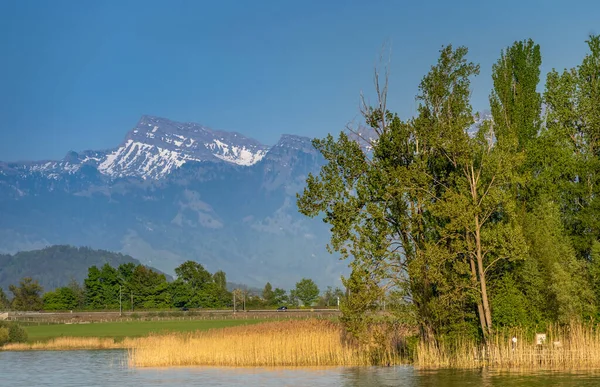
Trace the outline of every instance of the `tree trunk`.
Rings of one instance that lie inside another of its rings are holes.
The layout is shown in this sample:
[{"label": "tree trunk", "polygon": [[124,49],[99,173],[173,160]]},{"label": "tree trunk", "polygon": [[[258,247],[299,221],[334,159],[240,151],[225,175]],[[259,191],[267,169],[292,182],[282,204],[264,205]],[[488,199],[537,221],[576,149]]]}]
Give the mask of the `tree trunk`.
[{"label": "tree trunk", "polygon": [[433,328],[431,327],[429,323],[421,323],[420,326],[421,335],[423,342],[430,344],[437,345]]},{"label": "tree trunk", "polygon": [[[485,317],[482,305],[481,297],[479,295],[477,298],[477,303],[478,315],[482,331],[485,337],[487,331]],[[477,276],[477,271],[475,263],[472,255],[469,255],[469,260],[473,285],[478,285]]]},{"label": "tree trunk", "polygon": [[491,311],[489,305],[485,275],[483,261],[483,255],[481,245],[481,237],[480,230],[479,217],[477,214],[475,217],[475,230],[476,252],[478,270],[480,287],[481,291],[481,295],[483,310],[485,316],[486,326],[486,332],[483,332],[487,335],[491,331],[492,325]]}]

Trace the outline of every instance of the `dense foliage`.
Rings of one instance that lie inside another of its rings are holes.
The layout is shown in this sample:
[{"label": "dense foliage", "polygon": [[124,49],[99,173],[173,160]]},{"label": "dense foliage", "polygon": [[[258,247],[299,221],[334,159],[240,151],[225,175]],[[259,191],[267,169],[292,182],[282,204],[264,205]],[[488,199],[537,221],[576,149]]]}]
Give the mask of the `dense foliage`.
[{"label": "dense foliage", "polygon": [[28,338],[27,333],[23,327],[14,322],[0,321],[0,347],[5,344],[9,343],[13,343],[26,342]]},{"label": "dense foliage", "polygon": [[182,308],[212,308],[219,309],[232,307],[237,296],[236,309],[251,308],[273,308],[284,305],[298,306],[300,301],[307,307],[315,304],[321,307],[329,307],[334,297],[343,295],[340,289],[332,290],[330,286],[320,298],[318,286],[310,279],[302,279],[288,295],[286,290],[278,288],[273,290],[271,284],[267,283],[261,295],[239,285],[232,291],[228,290],[229,285],[224,271],[218,271],[211,275],[200,263],[188,260],[175,269],[177,277],[174,281],[167,281],[166,276],[140,264],[126,263],[114,267],[107,263],[100,267],[92,266],[88,268],[88,274],[82,284],[72,279],[68,285],[45,292],[41,285],[30,277],[26,277],[20,280],[19,285],[10,285],[12,300],[0,289],[0,310],[20,310],[24,311],[41,310],[51,311],[82,310],[140,310]]},{"label": "dense foliage", "polygon": [[352,274],[343,280],[350,294],[342,309],[348,330],[358,336],[366,329],[371,312],[385,300],[397,312],[396,319],[419,323],[422,339],[432,342],[447,335],[468,334],[485,338],[497,326],[532,325],[548,322],[564,322],[598,317],[600,307],[600,36],[588,38],[589,52],[578,67],[560,73],[553,69],[547,76],[544,94],[538,92],[542,59],[540,47],[531,40],[517,42],[503,51],[492,69],[493,89],[489,97],[491,118],[476,121],[470,105],[471,79],[479,74],[479,66],[468,60],[466,47],[443,47],[438,60],[421,81],[417,98],[419,104],[416,116],[405,121],[386,108],[387,77],[383,86],[376,76],[377,105],[362,109],[368,128],[314,140],[314,146],[328,161],[318,175],[309,174],[304,192],[297,197],[300,211],[309,217],[322,216],[331,227],[330,249],[351,260]]}]

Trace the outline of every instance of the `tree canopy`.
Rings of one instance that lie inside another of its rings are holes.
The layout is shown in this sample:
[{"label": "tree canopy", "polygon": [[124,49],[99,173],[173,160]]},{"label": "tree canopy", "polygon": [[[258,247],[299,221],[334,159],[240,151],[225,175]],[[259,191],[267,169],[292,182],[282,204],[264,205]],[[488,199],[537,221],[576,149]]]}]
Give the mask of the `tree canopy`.
[{"label": "tree canopy", "polygon": [[364,121],[367,126],[312,141],[327,162],[317,174],[309,174],[305,190],[297,196],[299,211],[308,217],[320,217],[332,227],[329,248],[350,261],[351,275],[343,280],[350,294],[343,308],[347,326],[359,333],[365,319],[383,296],[393,294],[401,299],[402,312],[411,314],[420,326],[423,339],[430,341],[443,334],[479,334],[484,338],[498,325],[534,324],[544,321],[566,321],[598,314],[598,245],[600,238],[599,166],[600,156],[600,37],[592,35],[588,41],[590,51],[578,68],[548,74],[544,96],[538,92],[542,59],[540,46],[531,40],[518,41],[501,51],[499,60],[492,67],[493,88],[489,97],[491,117],[484,118],[474,114],[470,103],[472,78],[479,74],[479,65],[469,61],[467,47],[442,46],[438,60],[418,85],[416,116],[403,120],[387,108],[387,74],[383,85],[376,71],[377,104],[362,106]]}]

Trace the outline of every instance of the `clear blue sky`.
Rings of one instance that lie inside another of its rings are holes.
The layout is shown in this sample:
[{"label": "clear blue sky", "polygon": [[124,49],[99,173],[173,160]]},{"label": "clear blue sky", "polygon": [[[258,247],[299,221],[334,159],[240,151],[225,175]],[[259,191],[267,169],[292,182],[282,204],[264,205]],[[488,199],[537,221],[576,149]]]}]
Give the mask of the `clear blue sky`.
[{"label": "clear blue sky", "polygon": [[491,67],[503,47],[529,36],[542,46],[543,74],[552,68],[572,67],[578,64],[586,51],[585,40],[590,33],[600,33],[600,1],[416,1],[344,0],[134,1],[54,1],[0,0],[0,160],[60,159],[70,150],[115,148],[143,113],[177,120],[198,122],[216,129],[238,131],[267,144],[274,144],[283,132],[318,137],[341,131],[346,123],[358,117],[359,91],[372,92],[372,70],[384,41],[392,43],[390,107],[404,117],[414,114],[417,84],[437,57],[441,44],[468,45],[471,59],[482,66],[481,74],[473,83],[473,105],[478,111],[487,108]]}]

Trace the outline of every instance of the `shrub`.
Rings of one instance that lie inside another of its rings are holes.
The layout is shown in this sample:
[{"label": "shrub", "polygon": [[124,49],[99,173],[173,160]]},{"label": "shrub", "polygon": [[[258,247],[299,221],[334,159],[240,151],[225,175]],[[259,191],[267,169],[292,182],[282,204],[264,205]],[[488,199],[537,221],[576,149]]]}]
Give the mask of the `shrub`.
[{"label": "shrub", "polygon": [[9,342],[9,329],[5,327],[0,327],[0,347]]},{"label": "shrub", "polygon": [[[0,321],[0,330],[3,330],[6,329],[8,332],[8,340],[4,343],[11,343],[26,342],[28,338],[27,332],[18,324],[14,322],[8,322]],[[2,342],[2,335],[1,331],[0,332],[0,342]]]}]

